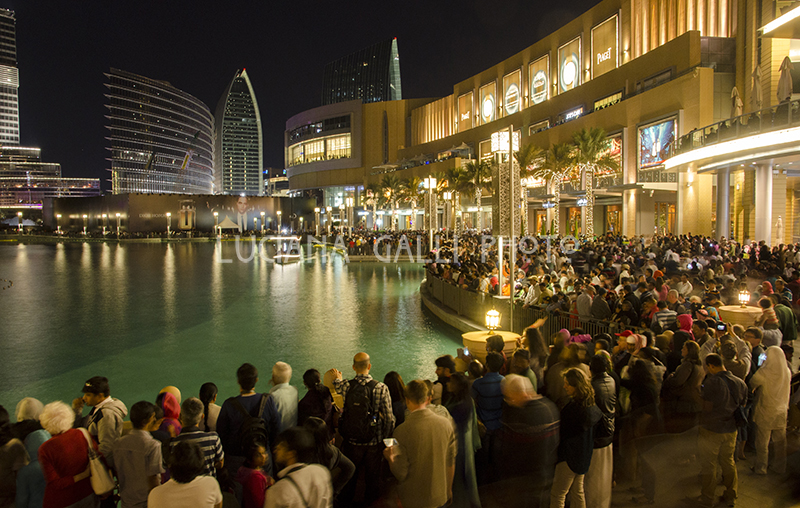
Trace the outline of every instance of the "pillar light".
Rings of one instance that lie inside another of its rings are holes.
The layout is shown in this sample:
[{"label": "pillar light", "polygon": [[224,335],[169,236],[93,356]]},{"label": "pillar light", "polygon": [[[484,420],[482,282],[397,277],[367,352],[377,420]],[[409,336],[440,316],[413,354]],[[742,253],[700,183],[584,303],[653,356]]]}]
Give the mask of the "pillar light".
[{"label": "pillar light", "polygon": [[500,314],[497,310],[493,308],[486,313],[486,327],[492,332],[498,328],[500,323]]},{"label": "pillar light", "polygon": [[750,300],[750,293],[746,290],[742,290],[741,292],[740,290],[738,297],[740,304],[742,308],[746,307],[746,305]]}]

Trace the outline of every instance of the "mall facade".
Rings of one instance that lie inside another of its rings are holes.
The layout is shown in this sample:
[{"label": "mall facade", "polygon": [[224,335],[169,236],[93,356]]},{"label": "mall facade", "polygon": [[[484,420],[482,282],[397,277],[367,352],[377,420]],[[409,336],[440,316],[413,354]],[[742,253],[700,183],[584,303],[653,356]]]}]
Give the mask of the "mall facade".
[{"label": "mall facade", "polygon": [[[800,60],[800,31],[792,28],[800,18],[781,2],[745,0],[606,0],[538,42],[474,76],[453,85],[453,93],[443,98],[381,102],[375,112],[347,103],[306,111],[286,122],[286,171],[291,189],[323,188],[327,207],[350,195],[363,207],[361,189],[390,173],[401,179],[440,174],[471,159],[494,159],[504,144],[492,143],[492,135],[513,128],[523,144],[531,143],[542,148],[572,140],[573,133],[583,128],[602,127],[610,138],[609,148],[621,170],[593,176],[595,231],[617,231],[629,236],[662,233],[715,235],[777,243],[800,240],[799,212],[800,182],[790,164],[796,144],[789,142],[779,161],[763,150],[765,132],[775,126],[781,63],[786,58]],[[561,182],[560,232],[579,235],[585,230],[586,174]],[[720,121],[729,129],[744,123],[730,118],[753,113],[759,120],[759,130],[738,128],[732,143],[717,145],[712,155],[741,144],[737,139],[760,135],[760,144],[748,152],[707,163],[708,152],[686,155],[715,143]],[[554,218],[552,182],[523,177],[527,190],[529,232],[545,231]],[[461,198],[465,226],[476,223],[476,213],[484,213],[484,225],[492,217],[492,197],[486,196],[480,204]],[[299,148],[304,135],[316,139],[350,132],[350,144],[337,152],[337,141]],[[783,18],[792,18],[770,31],[764,27]],[[790,126],[798,105],[787,104]],[[683,159],[671,160],[680,148]],[[694,143],[680,141],[691,133]],[[741,102],[731,97],[735,86]]]}]

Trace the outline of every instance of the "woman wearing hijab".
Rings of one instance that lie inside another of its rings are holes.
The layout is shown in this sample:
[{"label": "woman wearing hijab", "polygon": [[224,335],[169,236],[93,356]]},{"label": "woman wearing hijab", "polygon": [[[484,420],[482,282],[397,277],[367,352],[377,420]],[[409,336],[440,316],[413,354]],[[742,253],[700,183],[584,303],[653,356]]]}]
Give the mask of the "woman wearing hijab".
[{"label": "woman wearing hijab", "polygon": [[168,432],[171,437],[175,437],[180,434],[182,427],[179,420],[180,416],[180,403],[173,393],[162,391],[158,396],[156,400],[156,405],[162,409],[164,413],[164,418],[161,425],[158,430]]},{"label": "woman wearing hijab", "polygon": [[790,392],[791,373],[787,365],[785,356],[782,350],[776,346],[769,346],[766,351],[766,359],[750,380],[750,388],[755,393],[756,399],[753,415],[753,419],[756,429],[756,461],[753,471],[764,476],[767,472],[768,452],[769,443],[771,439],[774,446],[774,455],[773,470],[781,475],[785,472],[786,464],[786,422]]},{"label": "woman wearing hijab", "polygon": [[696,341],[692,331],[693,320],[690,314],[679,314],[677,317],[677,321],[679,330],[686,332],[689,334],[691,340]]}]

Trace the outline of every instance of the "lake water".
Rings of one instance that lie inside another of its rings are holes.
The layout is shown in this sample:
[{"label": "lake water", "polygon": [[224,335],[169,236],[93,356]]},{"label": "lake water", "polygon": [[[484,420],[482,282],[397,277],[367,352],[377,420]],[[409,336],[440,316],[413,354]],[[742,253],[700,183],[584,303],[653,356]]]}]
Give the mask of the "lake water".
[{"label": "lake water", "polygon": [[[185,397],[196,396],[202,383],[212,381],[220,388],[219,401],[238,393],[235,371],[244,362],[253,363],[260,371],[259,389],[267,392],[273,363],[284,360],[294,367],[292,382],[303,395],[302,372],[313,367],[323,372],[334,366],[350,377],[353,354],[363,350],[372,356],[373,376],[381,380],[388,371],[397,370],[406,381],[419,377],[434,378],[434,359],[440,354],[455,353],[460,344],[460,333],[442,324],[422,308],[418,290],[425,268],[413,264],[345,263],[339,255],[280,267],[258,257],[248,264],[238,261],[233,241],[216,245],[212,243],[109,243],[25,244],[0,246],[0,279],[13,280],[13,286],[0,292],[0,401],[12,414],[19,399],[29,395],[45,402],[77,398],[84,381],[95,374],[109,377],[112,394],[130,406],[138,400],[153,400],[164,385],[177,385]],[[232,259],[232,263],[218,263],[217,259]]]}]

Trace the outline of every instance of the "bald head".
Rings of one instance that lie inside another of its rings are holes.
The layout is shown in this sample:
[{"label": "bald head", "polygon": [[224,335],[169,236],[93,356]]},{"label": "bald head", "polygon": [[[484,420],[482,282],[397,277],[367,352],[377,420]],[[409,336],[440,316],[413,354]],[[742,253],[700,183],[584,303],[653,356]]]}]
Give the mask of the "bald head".
[{"label": "bald head", "polygon": [[354,359],[353,368],[356,374],[368,374],[371,368],[370,359],[369,355],[363,352],[355,354]]},{"label": "bald head", "polygon": [[501,389],[506,402],[514,406],[520,407],[524,406],[527,402],[535,397],[535,393],[531,381],[526,377],[514,374],[510,374],[505,377],[501,383]]}]

